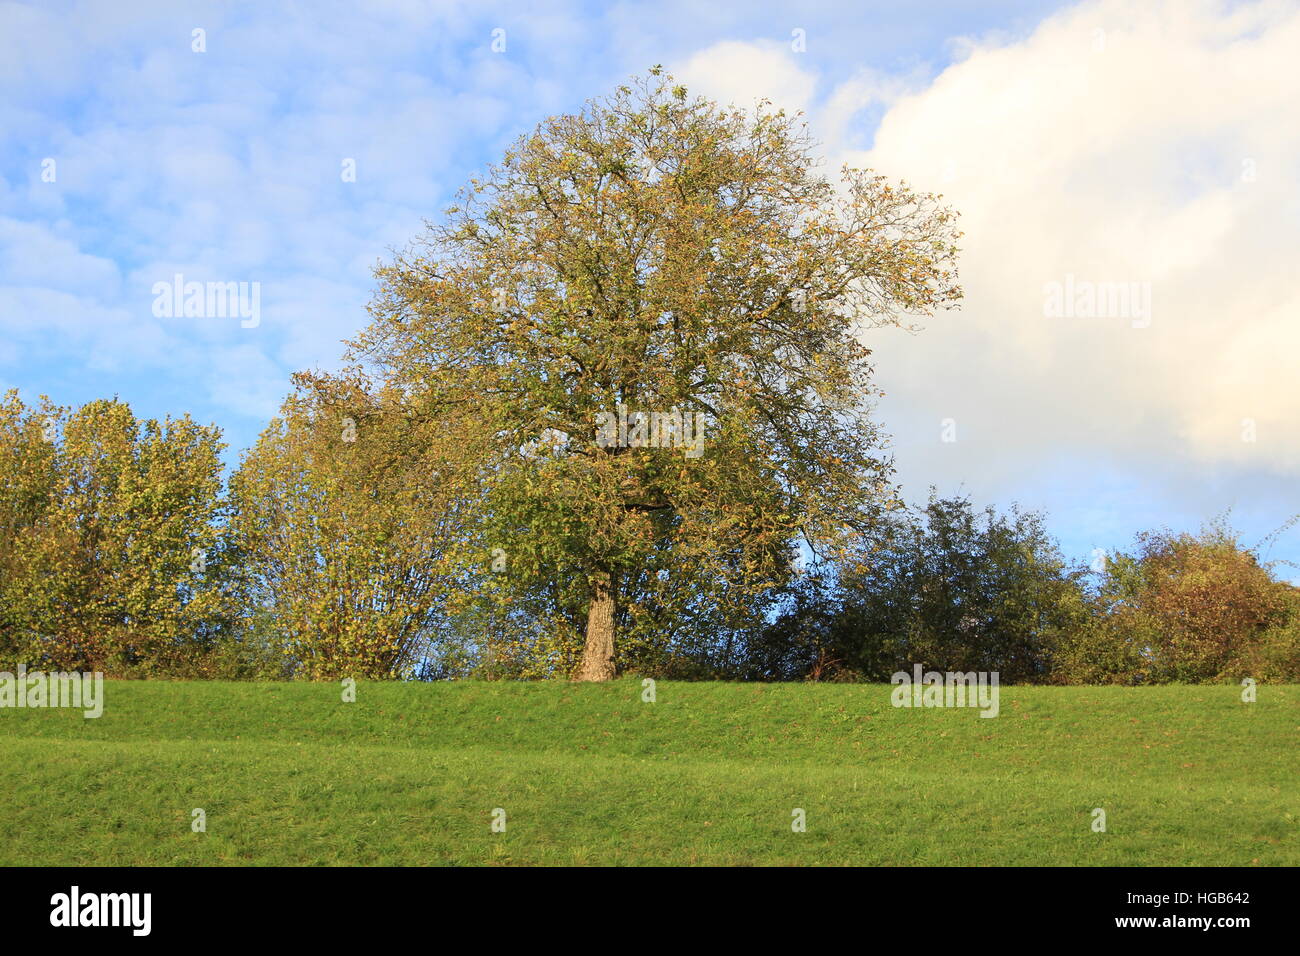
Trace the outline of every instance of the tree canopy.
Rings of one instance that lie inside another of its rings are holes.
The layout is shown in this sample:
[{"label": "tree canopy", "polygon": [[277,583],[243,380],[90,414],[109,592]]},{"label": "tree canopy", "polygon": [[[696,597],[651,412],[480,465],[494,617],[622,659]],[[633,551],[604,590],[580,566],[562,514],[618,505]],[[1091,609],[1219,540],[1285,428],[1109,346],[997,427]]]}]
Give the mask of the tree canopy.
[{"label": "tree canopy", "polygon": [[934,197],[862,170],[845,169],[838,183],[821,176],[810,139],[798,119],[762,103],[752,114],[692,96],[657,69],[576,114],[550,118],[508,150],[421,239],[380,270],[371,323],[351,345],[354,372],[401,396],[420,420],[439,422],[444,436],[436,455],[465,480],[480,561],[504,553],[510,570],[502,585],[520,594],[559,582],[587,607],[579,678],[608,679],[617,668],[616,626],[627,617],[628,582],[649,566],[705,584],[734,611],[787,578],[799,544],[824,557],[843,554],[895,504],[883,436],[869,416],[874,390],[865,331],[884,324],[901,324],[957,302],[955,214]]}]

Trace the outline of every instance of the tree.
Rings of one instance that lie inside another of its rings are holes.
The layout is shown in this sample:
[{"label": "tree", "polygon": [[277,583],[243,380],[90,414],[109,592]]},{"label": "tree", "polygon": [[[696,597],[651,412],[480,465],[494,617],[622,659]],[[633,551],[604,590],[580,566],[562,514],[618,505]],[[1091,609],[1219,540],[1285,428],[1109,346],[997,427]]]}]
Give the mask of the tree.
[{"label": "tree", "polygon": [[[695,565],[669,546],[653,552],[644,564],[621,575],[616,621],[620,668],[643,675],[666,679],[714,679],[734,675],[742,661],[748,633],[763,626],[777,594],[756,594],[721,577],[699,577]],[[493,588],[474,603],[473,612],[455,622],[455,630],[463,635],[459,647],[478,646],[481,666],[474,669],[475,675],[496,678],[551,678],[570,675],[582,662],[588,595],[580,579],[540,579],[527,587],[512,586],[513,575],[493,575]]]},{"label": "tree", "polygon": [[45,522],[53,503],[57,480],[54,429],[61,411],[44,398],[39,408],[30,408],[21,401],[17,390],[9,390],[0,402],[0,663],[16,666],[36,655],[42,626],[49,620],[39,567],[43,550]]},{"label": "tree", "polygon": [[940,498],[933,495],[923,508],[891,518],[871,537],[867,558],[847,566],[836,583],[802,588],[789,613],[774,623],[756,644],[753,663],[786,678],[848,675],[867,680],[883,680],[918,663],[929,669],[956,671],[996,671],[1008,682],[1029,682],[1047,679],[1052,651],[1061,635],[1080,627],[1087,617],[1080,570],[1069,566],[1044,528],[1040,514],[1014,509],[1003,516],[990,506],[980,514],[966,497]]},{"label": "tree", "polygon": [[289,674],[313,679],[388,678],[436,668],[437,636],[449,614],[446,554],[456,542],[454,474],[434,453],[443,437],[412,416],[395,393],[368,393],[356,379],[304,374],[297,376],[297,387],[231,479],[233,562],[238,565],[243,608],[242,629],[248,639],[268,642],[281,654]]},{"label": "tree", "polygon": [[464,450],[444,449],[460,473],[476,475],[474,527],[483,550],[508,554],[510,586],[522,591],[563,581],[587,605],[579,680],[612,678],[619,659],[616,628],[627,587],[657,552],[672,551],[694,580],[720,579],[736,604],[787,579],[797,539],[832,557],[894,504],[881,435],[867,415],[875,393],[863,331],[956,303],[954,214],[935,198],[865,171],[845,169],[840,188],[818,175],[809,139],[797,120],[762,103],[753,115],[690,96],[657,69],[575,115],[552,117],[512,147],[421,240],[381,269],[371,325],[352,343],[351,356],[383,385],[407,395],[421,417],[474,427]]},{"label": "tree", "polygon": [[221,584],[221,440],[216,426],[200,426],[189,418],[139,421],[124,402],[100,399],[71,412],[44,402],[39,410],[26,408],[12,391],[0,407],[0,549],[2,612],[0,616],[6,655],[47,668],[96,668],[119,674],[172,673],[189,668],[218,641],[228,606]]},{"label": "tree", "polygon": [[931,662],[940,669],[998,671],[1005,682],[1029,682],[1047,679],[1053,646],[1060,635],[1084,621],[1083,569],[1068,565],[1045,528],[1041,514],[1013,509],[1001,515],[991,506],[978,513],[967,498],[930,498],[919,520],[905,526],[890,552],[897,559],[884,563],[884,574],[875,576],[887,596],[883,603],[874,602],[888,628],[891,619],[901,625],[898,653],[903,662]]}]

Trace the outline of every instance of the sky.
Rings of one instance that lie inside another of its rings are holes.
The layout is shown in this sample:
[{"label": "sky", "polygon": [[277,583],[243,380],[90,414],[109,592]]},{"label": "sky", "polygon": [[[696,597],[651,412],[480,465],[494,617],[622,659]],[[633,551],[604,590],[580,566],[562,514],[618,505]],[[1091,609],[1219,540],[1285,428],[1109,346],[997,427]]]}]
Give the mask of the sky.
[{"label": "sky", "polygon": [[[749,108],[761,97],[805,113],[829,175],[848,163],[942,194],[961,214],[963,307],[926,320],[915,334],[888,328],[867,332],[882,396],[876,413],[888,432],[905,497],[966,493],[977,503],[1040,509],[1070,558],[1129,547],[1140,529],[1193,530],[1225,512],[1251,546],[1300,510],[1300,68],[1300,3],[941,2],[895,3],[508,3],[396,0],[344,3],[0,2],[0,387],[70,406],[115,394],[145,418],[188,412],[223,429],[233,463],[276,412],[294,370],[338,368],[344,340],[365,326],[375,267],[437,220],[457,189],[550,114],[566,112],[661,63],[693,91]],[[168,314],[176,275],[184,282],[247,283],[259,296],[246,316]],[[1300,530],[1281,535],[1265,557],[1300,562]],[[1278,566],[1280,576],[1300,583],[1300,569]]]}]

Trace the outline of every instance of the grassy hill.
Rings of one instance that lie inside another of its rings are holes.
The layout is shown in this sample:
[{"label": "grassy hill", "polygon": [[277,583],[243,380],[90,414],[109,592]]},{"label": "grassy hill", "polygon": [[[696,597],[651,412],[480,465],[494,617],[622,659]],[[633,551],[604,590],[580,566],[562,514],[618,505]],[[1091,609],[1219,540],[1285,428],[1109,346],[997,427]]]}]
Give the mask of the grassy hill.
[{"label": "grassy hill", "polygon": [[[609,684],[359,684],[356,703],[342,703],[338,684],[107,683],[105,715],[94,721],[68,710],[0,710],[2,864],[793,864],[1300,865],[1299,686],[1260,687],[1258,703],[1242,704],[1237,687],[1002,688],[1000,717],[982,719],[974,709],[895,709],[887,686],[658,683],[656,703],[642,703],[639,680]],[[192,809],[206,810],[206,833],[191,832]],[[1091,810],[1104,808],[1108,832],[1093,833]],[[506,832],[490,831],[493,808],[506,811]],[[793,809],[806,811],[807,832],[791,832]]]}]

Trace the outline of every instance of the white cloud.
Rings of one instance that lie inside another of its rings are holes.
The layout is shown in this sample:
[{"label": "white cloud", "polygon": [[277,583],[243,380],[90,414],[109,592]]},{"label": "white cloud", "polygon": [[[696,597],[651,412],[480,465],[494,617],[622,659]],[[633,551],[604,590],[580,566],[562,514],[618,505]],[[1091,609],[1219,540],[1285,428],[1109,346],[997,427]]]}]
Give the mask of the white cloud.
[{"label": "white cloud", "polygon": [[807,110],[815,92],[816,78],[797,64],[789,47],[769,41],[754,42],[724,41],[699,52],[671,69],[672,74],[692,91],[720,102],[751,109],[759,99],[768,99],[777,107],[790,111]]},{"label": "white cloud", "polygon": [[[1300,291],[1294,281],[1300,202],[1300,126],[1293,118],[1300,95],[1300,9],[1293,5],[1134,4],[1105,0],[1061,11],[1022,39],[965,39],[962,59],[929,81],[891,79],[866,71],[811,101],[816,79],[806,61],[771,45],[725,43],[696,54],[688,63],[733,100],[746,101],[781,89],[787,102],[810,104],[811,127],[832,149],[827,166],[862,165],[944,195],[962,214],[964,307],[934,319],[917,338],[884,330],[871,335],[885,400],[880,411],[895,434],[900,467],[913,495],[931,481],[1005,499],[1008,489],[1047,485],[1073,467],[1072,486],[1110,493],[1116,467],[1203,514],[1234,497],[1189,479],[1198,467],[1220,473],[1300,474]],[[1144,329],[1123,318],[1051,318],[1044,315],[1045,283],[1075,281],[1150,283],[1153,317]],[[883,104],[886,108],[870,149],[843,148],[856,113]],[[940,443],[940,421],[956,418],[958,442]],[[1245,419],[1253,419],[1257,441],[1242,441]]]},{"label": "white cloud", "polygon": [[42,225],[0,218],[0,275],[13,286],[54,284],[67,291],[80,290],[114,291],[120,281],[117,266],[112,260],[84,253],[71,240],[61,237]]},{"label": "white cloud", "polygon": [[[903,401],[938,412],[942,406],[988,434],[996,429],[1005,469],[1047,452],[1121,454],[1156,470],[1181,463],[1232,464],[1300,471],[1300,433],[1286,425],[1300,418],[1300,326],[1293,280],[1297,205],[1293,184],[1300,169],[1300,125],[1283,120],[1299,101],[1300,10],[1272,5],[1226,11],[1212,5],[1140,5],[1092,3],[1058,14],[1023,42],[992,48],[974,44],[967,59],[944,72],[931,86],[901,100],[884,118],[872,150],[853,159],[945,193],[963,214],[966,303],[960,316],[935,324],[959,348],[891,342],[881,348],[883,377]],[[1053,319],[1042,314],[1043,284],[1071,275],[1080,280],[1151,283],[1154,315],[1147,329],[1113,318]],[[1242,418],[1259,422],[1259,442],[1241,441]],[[905,377],[889,371],[889,358],[906,363]]]},{"label": "white cloud", "polygon": [[[0,363],[22,365],[29,389],[119,386],[165,412],[205,401],[214,412],[229,411],[240,442],[280,403],[294,369],[338,364],[343,340],[365,324],[373,264],[420,233],[423,216],[435,216],[463,177],[465,161],[501,136],[518,133],[518,114],[540,117],[536,99],[555,95],[554,84],[534,81],[518,58],[492,55],[475,4],[375,2],[362,12],[347,4],[305,15],[268,8],[233,19],[225,4],[201,2],[180,12],[161,0],[138,0],[109,15],[94,4],[77,4],[57,18],[31,7],[0,3],[0,77],[10,95],[0,104],[0,123],[8,132],[0,233]],[[262,323],[250,331],[231,319],[157,319],[151,312],[153,284],[180,274],[193,281],[260,282]],[[191,51],[191,29],[207,30],[207,53]],[[510,30],[515,48],[527,49],[528,24]],[[43,157],[58,163],[54,182],[41,181]],[[356,181],[343,181],[342,163],[356,160]],[[199,392],[176,392],[176,383],[199,385]]]}]

